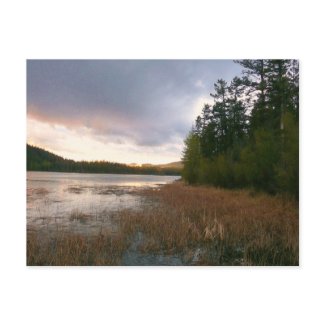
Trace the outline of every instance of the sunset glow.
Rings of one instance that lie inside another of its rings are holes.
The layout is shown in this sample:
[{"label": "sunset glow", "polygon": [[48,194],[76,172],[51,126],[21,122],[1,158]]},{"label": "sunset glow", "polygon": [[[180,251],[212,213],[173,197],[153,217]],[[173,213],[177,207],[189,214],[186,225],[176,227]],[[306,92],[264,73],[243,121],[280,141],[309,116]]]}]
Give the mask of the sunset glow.
[{"label": "sunset glow", "polygon": [[213,100],[206,95],[213,90],[213,83],[219,78],[231,79],[237,71],[236,65],[231,60],[203,60],[170,61],[130,60],[69,60],[27,60],[27,142],[69,159],[80,160],[105,160],[126,163],[166,163],[181,160],[184,139],[191,128],[194,119],[200,112],[204,104]]}]

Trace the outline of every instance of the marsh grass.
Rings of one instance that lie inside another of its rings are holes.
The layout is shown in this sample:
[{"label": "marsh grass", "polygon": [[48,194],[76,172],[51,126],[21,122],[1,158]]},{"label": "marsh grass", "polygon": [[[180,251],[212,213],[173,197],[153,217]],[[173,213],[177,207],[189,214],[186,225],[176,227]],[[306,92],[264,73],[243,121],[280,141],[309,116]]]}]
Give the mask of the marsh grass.
[{"label": "marsh grass", "polygon": [[41,237],[37,232],[29,232],[27,238],[27,265],[120,265],[123,254],[127,251],[136,235],[141,232],[144,240],[136,247],[142,255],[150,254],[177,255],[182,259],[184,265],[299,265],[299,223],[297,202],[288,198],[274,197],[259,193],[251,193],[246,190],[228,190],[205,187],[199,187],[187,186],[180,182],[176,182],[161,187],[157,190],[145,190],[140,193],[154,203],[138,211],[130,210],[123,210],[114,216],[113,221],[117,225],[118,233],[101,233],[96,236],[76,235],[72,233],[60,233],[50,236]]},{"label": "marsh grass", "polygon": [[86,223],[86,222],[91,220],[92,216],[90,214],[86,214],[82,212],[77,209],[71,212],[70,217],[69,216],[70,221],[80,221],[82,223]]},{"label": "marsh grass", "polygon": [[80,193],[84,192],[84,188],[83,188],[79,186],[71,186],[67,188],[66,191],[70,193],[78,194],[82,194]]},{"label": "marsh grass", "polygon": [[118,235],[105,235],[100,233],[96,236],[90,236],[71,233],[64,233],[47,236],[41,235],[34,232],[28,232],[27,241],[27,265],[63,266],[68,265],[74,266],[101,265],[119,265],[122,253],[127,247],[127,240],[125,240]]},{"label": "marsh grass", "polygon": [[155,197],[161,203],[158,207],[134,214],[121,215],[122,231],[129,234],[140,229],[148,239],[142,248],[144,252],[162,250],[168,253],[175,253],[185,256],[200,249],[200,258],[196,264],[207,265],[299,265],[299,224],[297,203],[293,200],[281,197],[274,197],[264,194],[253,193],[253,195],[248,191],[237,191],[203,187],[197,187],[187,186],[181,183],[174,183],[163,187],[158,191],[146,191],[142,194]]}]

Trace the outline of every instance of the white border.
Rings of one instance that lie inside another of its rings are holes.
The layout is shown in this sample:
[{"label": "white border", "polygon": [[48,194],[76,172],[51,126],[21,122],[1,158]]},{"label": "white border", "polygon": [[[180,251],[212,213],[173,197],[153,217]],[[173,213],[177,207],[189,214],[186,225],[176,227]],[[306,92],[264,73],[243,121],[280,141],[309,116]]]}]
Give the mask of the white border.
[{"label": "white border", "polygon": [[[298,1],[227,1],[221,2],[201,0],[199,6],[191,2],[171,1],[60,1],[31,1],[3,1],[0,9],[1,77],[1,195],[2,199],[0,241],[1,253],[0,320],[1,324],[95,324],[99,322],[153,324],[204,324],[218,322],[222,324],[277,324],[324,323],[325,318],[321,308],[324,289],[324,202],[324,113],[323,92],[324,60],[323,37],[324,23],[321,1],[309,1],[308,5]],[[231,268],[227,267],[205,268],[26,268],[25,263],[25,116],[26,112],[25,89],[25,60],[35,58],[241,58],[299,58],[301,65],[301,160],[301,209],[300,236],[301,266],[294,268]]]}]

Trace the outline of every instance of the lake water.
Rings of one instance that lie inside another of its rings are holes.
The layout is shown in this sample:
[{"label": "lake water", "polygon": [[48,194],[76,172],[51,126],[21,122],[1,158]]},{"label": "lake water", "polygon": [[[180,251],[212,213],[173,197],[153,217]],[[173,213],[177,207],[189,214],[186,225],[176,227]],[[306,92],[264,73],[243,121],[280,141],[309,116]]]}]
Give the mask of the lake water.
[{"label": "lake water", "polygon": [[91,234],[103,229],[111,227],[110,217],[117,211],[124,209],[136,209],[143,205],[148,203],[144,197],[140,195],[139,190],[146,188],[155,187],[178,180],[178,176],[131,175],[103,174],[65,173],[53,172],[27,172],[27,227],[30,229],[35,229],[48,231],[53,230],[65,230]]}]

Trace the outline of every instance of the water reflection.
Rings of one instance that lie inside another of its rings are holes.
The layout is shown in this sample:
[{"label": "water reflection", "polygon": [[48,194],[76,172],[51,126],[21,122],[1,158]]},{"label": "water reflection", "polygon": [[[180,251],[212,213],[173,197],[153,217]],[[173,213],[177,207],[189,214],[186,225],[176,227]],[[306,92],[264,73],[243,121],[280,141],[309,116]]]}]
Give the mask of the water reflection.
[{"label": "water reflection", "polygon": [[133,175],[88,174],[45,172],[27,172],[27,225],[29,229],[46,230],[66,230],[70,231],[91,233],[106,229],[112,230],[111,218],[114,212],[123,209],[136,209],[143,205],[148,203],[144,197],[139,194],[139,190],[148,187],[154,187],[171,182],[179,177],[171,176]]}]

